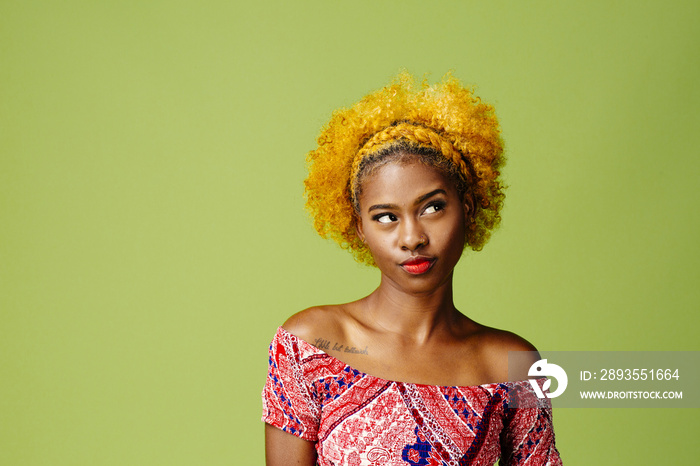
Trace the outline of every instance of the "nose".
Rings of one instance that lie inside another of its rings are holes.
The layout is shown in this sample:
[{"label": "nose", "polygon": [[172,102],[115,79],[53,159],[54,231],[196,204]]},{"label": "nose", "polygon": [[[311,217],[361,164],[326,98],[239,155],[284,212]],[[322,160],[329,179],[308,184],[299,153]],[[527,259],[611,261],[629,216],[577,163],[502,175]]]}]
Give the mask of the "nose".
[{"label": "nose", "polygon": [[428,244],[428,236],[422,228],[420,222],[410,219],[401,223],[400,228],[400,238],[399,238],[401,249],[413,251]]}]

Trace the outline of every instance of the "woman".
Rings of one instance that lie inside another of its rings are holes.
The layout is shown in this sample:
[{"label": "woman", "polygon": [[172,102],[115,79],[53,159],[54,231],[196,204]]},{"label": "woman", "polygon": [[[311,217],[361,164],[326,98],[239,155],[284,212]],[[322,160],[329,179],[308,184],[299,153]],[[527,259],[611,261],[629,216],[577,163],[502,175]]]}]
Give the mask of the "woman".
[{"label": "woman", "polygon": [[[550,407],[547,401],[514,409],[513,394],[533,398],[526,369],[508,368],[508,351],[536,351],[532,345],[515,334],[481,325],[457,310],[453,302],[453,270],[467,245],[479,251],[497,225],[504,195],[498,172],[504,161],[500,130],[492,109],[449,76],[440,85],[415,87],[410,76],[402,75],[393,84],[367,96],[351,108],[336,111],[319,138],[319,147],[309,154],[309,175],[306,181],[307,206],[314,217],[316,230],[352,252],[357,260],[377,267],[382,274],[378,288],[372,294],[352,303],[309,308],[289,318],[278,331],[270,347],[269,374],[263,394],[267,465],[443,465],[494,464],[500,456],[502,464],[562,464],[554,443]],[[537,353],[531,353],[530,363],[538,360]]]}]

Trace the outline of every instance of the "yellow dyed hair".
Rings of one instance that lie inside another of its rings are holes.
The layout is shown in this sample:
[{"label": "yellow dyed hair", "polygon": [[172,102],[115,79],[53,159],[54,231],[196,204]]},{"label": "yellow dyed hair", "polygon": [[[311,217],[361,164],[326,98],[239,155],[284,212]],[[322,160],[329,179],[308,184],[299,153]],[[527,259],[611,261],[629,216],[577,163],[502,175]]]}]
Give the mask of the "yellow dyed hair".
[{"label": "yellow dyed hair", "polygon": [[473,197],[475,208],[466,232],[466,243],[474,250],[481,250],[495,227],[499,224],[504,195],[499,169],[505,162],[499,125],[492,106],[484,103],[449,73],[440,83],[431,86],[424,82],[418,86],[409,74],[403,72],[389,85],[368,95],[348,109],[337,109],[318,137],[318,147],[307,155],[309,175],[305,181],[306,206],[314,220],[314,227],[321,236],[335,240],[341,247],[350,251],[359,262],[375,265],[370,251],[356,234],[355,192],[358,188],[357,176],[362,160],[398,142],[406,143],[410,146],[427,148],[438,152],[455,165],[468,184],[467,193]]}]

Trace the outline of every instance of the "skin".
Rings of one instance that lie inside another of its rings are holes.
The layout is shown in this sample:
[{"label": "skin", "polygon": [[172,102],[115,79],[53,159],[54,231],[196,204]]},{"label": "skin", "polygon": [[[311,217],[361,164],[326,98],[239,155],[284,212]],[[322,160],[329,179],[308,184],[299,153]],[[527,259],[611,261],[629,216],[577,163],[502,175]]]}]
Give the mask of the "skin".
[{"label": "skin", "polygon": [[[383,379],[432,385],[469,386],[527,378],[527,366],[508,374],[508,351],[537,351],[530,343],[515,334],[481,325],[456,309],[453,300],[453,271],[462,254],[466,227],[473,209],[473,200],[468,196],[460,197],[452,181],[436,169],[417,162],[386,164],[364,181],[357,223],[357,234],[368,246],[381,273],[380,286],[368,296],[350,303],[309,308],[291,317],[283,326],[288,331],[360,371]],[[266,453],[268,466],[299,464],[311,466],[315,464],[315,445],[266,424]],[[410,274],[401,264],[417,255],[433,260],[430,270],[420,275]]]}]

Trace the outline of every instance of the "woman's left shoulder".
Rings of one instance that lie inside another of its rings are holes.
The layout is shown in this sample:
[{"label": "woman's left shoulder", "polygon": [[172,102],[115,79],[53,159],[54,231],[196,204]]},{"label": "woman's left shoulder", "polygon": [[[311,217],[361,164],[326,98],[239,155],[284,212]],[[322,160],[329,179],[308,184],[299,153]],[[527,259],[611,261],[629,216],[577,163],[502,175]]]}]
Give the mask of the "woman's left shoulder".
[{"label": "woman's left shoulder", "polygon": [[[487,367],[493,381],[513,381],[524,380],[528,378],[528,370],[532,363],[540,359],[536,347],[521,336],[509,331],[484,326],[476,334],[479,357],[483,367]],[[511,359],[511,364],[509,365],[509,352],[528,352],[525,356],[517,358],[517,364],[514,364],[515,357]]]}]

